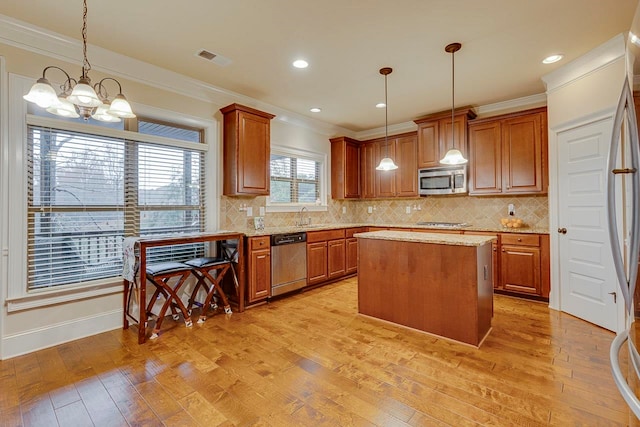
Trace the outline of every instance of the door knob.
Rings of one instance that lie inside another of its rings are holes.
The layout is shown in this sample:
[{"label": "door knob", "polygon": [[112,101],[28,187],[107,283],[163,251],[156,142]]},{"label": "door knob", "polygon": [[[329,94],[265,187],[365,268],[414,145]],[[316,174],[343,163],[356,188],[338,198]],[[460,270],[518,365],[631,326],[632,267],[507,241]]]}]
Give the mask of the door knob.
[{"label": "door knob", "polygon": [[558,228],[558,233],[562,234],[566,234],[567,233],[567,229],[563,227],[564,228]]}]

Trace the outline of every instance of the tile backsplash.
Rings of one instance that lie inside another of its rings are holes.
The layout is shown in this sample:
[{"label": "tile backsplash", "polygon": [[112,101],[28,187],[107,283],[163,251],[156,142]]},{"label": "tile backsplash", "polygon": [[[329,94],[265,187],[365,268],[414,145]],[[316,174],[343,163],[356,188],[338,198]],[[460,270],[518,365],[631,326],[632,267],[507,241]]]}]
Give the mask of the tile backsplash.
[{"label": "tile backsplash", "polygon": [[[355,223],[386,224],[414,224],[421,221],[465,222],[475,225],[491,226],[500,224],[500,219],[508,216],[508,204],[514,204],[515,216],[522,219],[529,227],[547,230],[549,226],[548,196],[524,196],[480,197],[455,195],[457,196],[435,196],[407,199],[361,200],[329,200],[327,211],[305,213],[305,218],[309,216],[314,224]],[[232,197],[222,196],[220,203],[220,228],[242,231],[246,229],[253,229],[253,217],[259,215],[259,208],[266,206],[266,197]],[[264,216],[265,228],[293,226],[299,217],[298,213],[267,212]],[[240,209],[245,206],[252,208],[253,216],[248,218],[246,211]]]}]

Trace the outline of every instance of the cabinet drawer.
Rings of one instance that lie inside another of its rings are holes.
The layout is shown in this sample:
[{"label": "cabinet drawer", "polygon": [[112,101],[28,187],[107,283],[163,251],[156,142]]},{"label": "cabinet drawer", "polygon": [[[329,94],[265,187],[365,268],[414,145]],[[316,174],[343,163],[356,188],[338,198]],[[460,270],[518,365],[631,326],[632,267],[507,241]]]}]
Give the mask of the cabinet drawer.
[{"label": "cabinet drawer", "polygon": [[540,236],[536,234],[521,234],[501,233],[501,245],[514,245],[529,246],[540,247]]},{"label": "cabinet drawer", "polygon": [[352,228],[346,229],[345,236],[347,238],[352,238],[354,234],[358,233],[362,233],[367,231],[367,228],[365,227],[360,227],[356,228]]},{"label": "cabinet drawer", "polygon": [[249,238],[249,251],[253,251],[262,249],[266,249],[270,248],[270,236],[261,236],[259,237],[255,237]]},{"label": "cabinet drawer", "polygon": [[337,230],[315,231],[311,232],[307,232],[307,243],[311,243],[323,241],[333,240],[340,239],[344,239],[345,235],[345,229],[335,229]]}]

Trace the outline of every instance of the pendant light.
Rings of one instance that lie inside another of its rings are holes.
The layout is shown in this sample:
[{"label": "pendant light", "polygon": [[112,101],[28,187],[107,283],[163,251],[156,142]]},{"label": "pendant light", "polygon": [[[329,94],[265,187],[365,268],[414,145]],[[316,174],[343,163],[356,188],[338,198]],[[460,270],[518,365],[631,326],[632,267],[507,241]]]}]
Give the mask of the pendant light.
[{"label": "pendant light", "polygon": [[[27,101],[34,103],[48,112],[55,115],[71,118],[83,117],[86,121],[91,117],[97,120],[109,122],[119,122],[123,118],[131,118],[136,117],[132,110],[130,105],[122,93],[122,87],[116,79],[107,77],[92,86],[88,73],[92,69],[87,57],[87,0],[83,0],[83,24],[82,28],[83,58],[82,75],[78,80],[71,78],[69,74],[61,68],[56,66],[47,66],[43,71],[42,77],[33,85],[28,94],[22,97]],[[66,76],[66,80],[61,87],[61,93],[57,94],[55,90],[45,76],[49,69],[55,69],[61,71]],[[115,82],[118,88],[118,94],[110,101],[105,85],[108,80]]]},{"label": "pendant light", "polygon": [[379,164],[376,168],[376,170],[387,171],[398,169],[398,167],[388,155],[388,111],[387,88],[387,76],[392,72],[392,68],[384,67],[379,70],[380,74],[384,75],[385,81],[385,157],[381,160]]},{"label": "pendant light", "polygon": [[[452,61],[452,100],[451,123],[451,128],[452,142],[451,146],[454,147],[455,141],[455,125],[454,121],[455,111],[454,101],[455,89],[455,70],[454,53],[461,49],[461,43],[451,43],[444,48],[447,53],[451,53]],[[468,161],[463,155],[461,151],[452,147],[439,162],[442,164],[449,165],[455,165],[466,164]]]}]

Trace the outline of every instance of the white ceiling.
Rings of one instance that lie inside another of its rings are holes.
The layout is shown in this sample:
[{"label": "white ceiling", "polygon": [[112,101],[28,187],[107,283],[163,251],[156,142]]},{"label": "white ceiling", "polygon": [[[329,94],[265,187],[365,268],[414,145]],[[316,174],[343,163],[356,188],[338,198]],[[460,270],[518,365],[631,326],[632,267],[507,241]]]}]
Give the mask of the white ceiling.
[{"label": "white ceiling", "polygon": [[[388,78],[389,124],[406,122],[426,114],[451,108],[451,56],[443,50],[450,42],[462,42],[462,49],[455,55],[456,75],[456,105],[483,105],[543,93],[542,76],[631,28],[638,0],[321,0],[187,0],[88,0],[88,42],[94,45],[144,61],[285,109],[349,129],[355,132],[384,126],[384,110],[374,108],[375,104],[384,100],[384,79],[377,70],[387,65],[395,70]],[[22,0],[0,2],[0,13],[76,39],[81,38],[82,0]],[[194,56],[202,48],[233,60],[229,66],[222,67]],[[542,65],[541,60],[552,53],[563,53],[566,59],[553,65]],[[297,58],[305,58],[311,65],[305,70],[294,69],[290,64]],[[309,113],[309,107],[322,107],[322,113]]]}]

